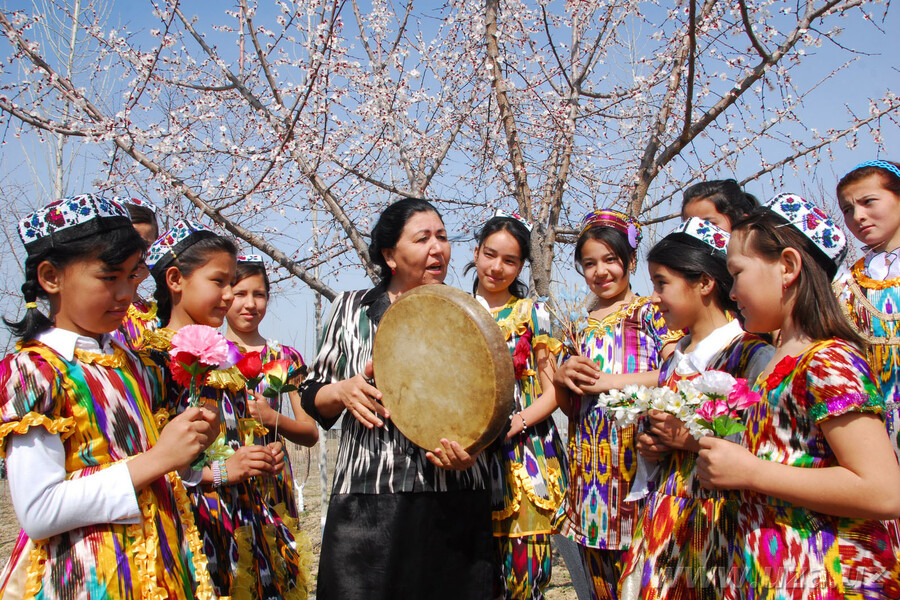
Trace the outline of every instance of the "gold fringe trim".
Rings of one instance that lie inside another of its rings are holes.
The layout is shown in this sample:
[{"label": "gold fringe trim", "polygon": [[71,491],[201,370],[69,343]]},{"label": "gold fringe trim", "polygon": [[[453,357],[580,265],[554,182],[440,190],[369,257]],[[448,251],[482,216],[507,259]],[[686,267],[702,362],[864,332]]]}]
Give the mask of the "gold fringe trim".
[{"label": "gold fringe trim", "polygon": [[854,265],[851,270],[854,279],[860,286],[871,289],[876,289],[880,290],[900,286],[900,278],[888,279],[883,281],[873,280],[863,273],[864,268],[865,258],[860,258]]},{"label": "gold fringe trim", "polygon": [[143,517],[142,523],[127,526],[128,535],[135,540],[132,551],[136,567],[142,598],[148,600],[167,600],[168,596],[166,589],[158,585],[156,574],[156,568],[159,552],[159,540],[155,528],[156,515],[157,509],[152,500],[152,494],[149,488],[145,488],[137,495]]},{"label": "gold fringe trim", "polygon": [[545,334],[541,334],[532,339],[532,348],[536,349],[541,346],[546,347],[548,351],[555,355],[559,354],[563,347],[562,342]]},{"label": "gold fringe trim", "polygon": [[120,369],[127,365],[126,352],[121,348],[116,345],[112,354],[106,354],[90,352],[76,348],[73,355],[80,361],[87,364],[96,364],[100,366],[117,369]]},{"label": "gold fringe trim", "polygon": [[171,347],[171,341],[176,332],[167,328],[162,328],[144,333],[142,347],[160,351],[167,352]]},{"label": "gold fringe trim", "polygon": [[156,318],[158,308],[157,303],[154,301],[150,303],[148,310],[144,311],[137,308],[136,304],[132,303],[127,310],[127,317],[143,321],[150,321]]},{"label": "gold fringe trim", "polygon": [[32,427],[38,426],[43,427],[50,433],[60,435],[61,440],[65,440],[73,434],[75,429],[75,421],[74,417],[59,417],[52,419],[40,413],[31,410],[18,420],[0,424],[0,457],[5,458],[6,454],[6,447],[5,440],[10,433],[25,434]]},{"label": "gold fringe trim", "polygon": [[[522,335],[525,333],[528,324],[531,320],[531,312],[533,304],[532,299],[518,299],[510,314],[506,317],[496,322],[504,335],[505,339],[509,340],[512,334]],[[511,298],[511,303],[516,298]],[[505,309],[508,303],[501,310]]]},{"label": "gold fringe trim", "polygon": [[235,365],[227,369],[216,369],[209,372],[205,385],[218,389],[225,389],[233,393],[235,393],[245,388],[247,381],[241,374],[239,370]]},{"label": "gold fringe trim", "polygon": [[27,573],[23,600],[30,600],[35,598],[42,588],[42,581],[48,556],[46,548],[46,540],[32,540],[33,545],[28,558],[29,562]]},{"label": "gold fringe trim", "polygon": [[312,580],[311,575],[311,569],[314,559],[314,554],[312,550],[312,543],[308,535],[299,529],[300,521],[289,514],[284,502],[280,502],[273,508],[295,539],[295,547],[298,557],[298,570],[295,589],[288,597],[303,600],[307,600],[309,596],[309,588]]},{"label": "gold fringe trim", "polygon": [[233,600],[253,600],[254,595],[253,591],[255,579],[253,573],[253,560],[251,536],[251,529],[249,525],[239,526],[235,531],[234,535],[238,550],[238,561],[232,581],[230,592]]},{"label": "gold fringe trim", "polygon": [[531,479],[524,464],[520,463],[512,463],[512,471],[514,476],[512,482],[515,488],[513,501],[503,511],[493,511],[492,518],[499,521],[504,520],[519,512],[521,505],[521,497],[523,489],[529,501],[537,508],[555,513],[561,504],[564,497],[563,491],[559,485],[560,471],[548,465],[545,480],[549,498],[544,498],[538,495]]},{"label": "gold fringe trim", "polygon": [[[180,516],[184,527],[184,531],[191,553],[191,558],[194,569],[194,579],[196,583],[195,598],[199,600],[212,600],[214,593],[208,569],[208,560],[203,550],[203,545],[197,528],[194,519],[191,501],[187,494],[180,477],[171,471],[167,475],[171,484]],[[219,599],[224,600],[224,596]]]},{"label": "gold fringe trim", "polygon": [[156,422],[158,429],[160,430],[169,422],[170,416],[169,412],[167,408],[161,408],[154,413],[154,418]]}]

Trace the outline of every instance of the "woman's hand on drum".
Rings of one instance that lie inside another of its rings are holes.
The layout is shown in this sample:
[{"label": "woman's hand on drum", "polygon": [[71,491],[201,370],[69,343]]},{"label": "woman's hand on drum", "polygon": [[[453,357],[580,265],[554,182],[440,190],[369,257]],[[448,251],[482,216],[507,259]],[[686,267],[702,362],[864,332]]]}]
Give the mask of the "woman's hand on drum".
[{"label": "woman's hand on drum", "polygon": [[462,448],[459,443],[455,441],[451,442],[442,438],[441,441],[443,448],[438,448],[431,452],[426,452],[426,456],[430,462],[436,466],[450,470],[464,470],[473,466],[477,458],[478,454],[471,455]]},{"label": "woman's hand on drum", "polygon": [[580,395],[584,395],[586,387],[595,384],[602,372],[593,361],[586,357],[582,356],[573,356],[561,365],[556,371],[554,375],[554,383],[567,388],[573,392]]},{"label": "woman's hand on drum", "polygon": [[380,403],[382,396],[381,392],[368,382],[374,374],[372,362],[368,361],[363,373],[337,383],[335,391],[339,400],[356,419],[368,428],[379,427],[383,426],[383,420],[390,417],[389,411]]}]

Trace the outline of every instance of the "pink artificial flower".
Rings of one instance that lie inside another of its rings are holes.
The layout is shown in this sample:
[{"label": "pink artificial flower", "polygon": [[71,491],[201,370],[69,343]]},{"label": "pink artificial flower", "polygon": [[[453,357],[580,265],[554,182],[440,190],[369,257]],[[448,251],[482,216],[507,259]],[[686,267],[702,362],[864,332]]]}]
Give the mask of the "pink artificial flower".
[{"label": "pink artificial flower", "polygon": [[761,399],[761,395],[751,390],[748,385],[747,380],[738,378],[731,392],[728,396],[728,405],[733,409],[739,411],[744,410],[758,403]]},{"label": "pink artificial flower", "polygon": [[727,402],[720,400],[708,400],[697,409],[696,414],[702,419],[710,423],[712,423],[717,417],[729,414],[730,410]]},{"label": "pink artificial flower", "polygon": [[201,364],[212,367],[217,367],[229,358],[230,352],[228,343],[224,337],[213,328],[203,325],[188,325],[181,328],[173,337],[170,353],[173,357],[180,354],[188,354],[198,359]]}]

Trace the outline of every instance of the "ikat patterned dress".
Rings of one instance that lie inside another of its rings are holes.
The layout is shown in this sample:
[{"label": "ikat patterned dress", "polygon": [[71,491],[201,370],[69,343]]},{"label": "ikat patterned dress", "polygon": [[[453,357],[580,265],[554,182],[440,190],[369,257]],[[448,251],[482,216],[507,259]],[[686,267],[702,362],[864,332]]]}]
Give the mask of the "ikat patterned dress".
[{"label": "ikat patterned dress", "polygon": [[[197,487],[190,493],[197,525],[209,563],[209,569],[216,593],[221,596],[230,596],[235,600],[245,599],[260,600],[303,599],[308,597],[310,555],[307,538],[300,533],[297,520],[290,515],[284,504],[274,505],[265,498],[259,486],[252,480],[214,488]],[[201,389],[201,396],[218,405],[221,424],[220,436],[208,452],[221,453],[253,444],[254,436],[265,433],[266,429],[248,415],[246,382],[236,368],[211,372],[206,386]],[[189,392],[170,378],[168,366],[173,330],[159,329],[145,336],[145,348],[167,375],[168,410],[171,415],[179,414],[189,406]]]},{"label": "ikat patterned dress", "polygon": [[[552,563],[550,549],[551,521],[562,501],[566,487],[564,449],[552,417],[529,426],[527,430],[501,444],[489,459],[492,485],[493,530],[497,545],[506,598],[543,598],[542,590],[550,581]],[[559,353],[561,344],[549,336],[550,327],[549,314],[543,306],[530,300],[513,297],[505,306],[491,312],[505,336],[511,353],[521,345],[528,348],[526,363],[516,381],[514,414],[531,405],[542,393],[534,351],[544,347],[551,355]]]},{"label": "ikat patterned dress", "polygon": [[140,299],[136,299],[129,307],[121,326],[112,335],[129,347],[136,350],[142,348],[145,333],[156,329],[159,325],[159,319],[157,315],[157,306],[155,302]]},{"label": "ikat patterned dress", "polygon": [[[51,433],[59,434],[66,452],[66,470],[68,479],[84,478],[152,448],[160,434],[150,401],[162,397],[161,375],[156,366],[119,347],[110,355],[75,350],[75,358],[70,362],[42,343],[30,340],[0,362],[0,450],[5,455],[9,435],[24,434],[32,427],[42,427]],[[143,516],[142,524],[99,524],[75,529],[44,540],[34,540],[29,556],[13,556],[13,560],[28,560],[25,598],[79,600],[153,598],[189,599],[214,597],[189,499],[180,478],[171,472],[136,494]],[[16,550],[21,551],[27,538],[22,533]]]},{"label": "ikat patterned dress", "polygon": [[[896,580],[897,560],[890,543],[888,530],[882,521],[833,517],[775,498],[751,492],[741,492],[741,501],[737,510],[736,563],[733,575],[742,579],[723,586],[725,599],[834,600],[849,598],[883,600],[900,598]],[[820,427],[826,420],[852,412],[883,414],[883,403],[871,371],[863,355],[851,345],[839,340],[828,340],[812,344],[798,356],[783,359],[766,379],[758,379],[755,389],[762,394],[762,401],[744,412],[747,429],[743,434],[743,444],[758,457],[788,465],[806,468],[823,468],[836,465],[837,460]]]},{"label": "ikat patterned dress", "polygon": [[[572,395],[568,445],[568,482],[567,493],[555,519],[555,530],[580,544],[588,571],[595,582],[596,592],[601,598],[613,593],[619,574],[615,564],[630,544],[641,505],[640,501],[626,502],[637,468],[637,457],[635,445],[635,427],[617,428],[605,409],[597,405],[597,396],[580,397]],[[635,297],[629,304],[600,320],[588,318],[581,326],[578,333],[579,353],[590,358],[606,373],[616,374],[652,371],[660,367],[660,353],[664,346],[681,338],[682,332],[669,332],[662,316],[647,297]],[[600,579],[613,590],[600,591]]]},{"label": "ikat patterned dress", "polygon": [[[278,439],[285,448],[285,466],[283,471],[274,477],[264,478],[255,478],[257,484],[271,505],[276,506],[283,503],[291,517],[298,520],[299,516],[293,485],[293,474],[285,443],[285,439],[279,434]],[[280,344],[275,341],[267,341],[266,347],[260,352],[262,365],[274,360],[286,359],[291,361],[292,366],[288,376],[288,380],[299,384],[306,366],[300,353],[292,347]],[[285,404],[290,402],[286,394],[283,394],[279,404],[279,398],[266,398],[273,410],[282,412]],[[264,435],[255,435],[254,443],[264,445],[276,441],[274,432],[270,432]],[[254,391],[261,393],[266,389],[267,383],[263,379]]]},{"label": "ikat patterned dress", "polygon": [[[620,595],[621,599],[666,600],[714,599],[720,596],[719,572],[728,572],[733,562],[736,496],[731,494],[732,511],[724,510],[729,494],[702,489],[695,476],[696,454],[690,451],[675,450],[660,461],[655,490],[647,499],[635,531],[631,546],[624,560],[623,577]],[[759,337],[742,331],[737,321],[732,321],[709,336],[720,338],[721,342],[711,339],[703,340],[719,346],[713,350],[698,343],[695,354],[705,353],[708,357],[705,365],[696,365],[697,359],[693,361],[695,368],[723,371],[752,383],[772,358],[775,349]],[[666,360],[660,371],[660,385],[676,390],[678,381],[696,379],[702,372],[682,367],[682,349],[690,343],[690,337],[680,340],[678,350]]]}]

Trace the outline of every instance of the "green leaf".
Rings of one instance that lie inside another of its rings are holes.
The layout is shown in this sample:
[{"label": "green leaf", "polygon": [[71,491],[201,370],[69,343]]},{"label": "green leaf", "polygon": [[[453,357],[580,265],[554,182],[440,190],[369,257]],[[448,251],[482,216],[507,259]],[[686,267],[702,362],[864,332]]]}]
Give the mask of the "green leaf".
[{"label": "green leaf", "polygon": [[262,393],[263,396],[267,398],[277,398],[280,394],[275,390],[271,387],[267,387]]},{"label": "green leaf", "polygon": [[281,388],[281,392],[284,393],[293,392],[291,391],[296,391],[299,389],[296,385],[290,384],[286,384]]}]

